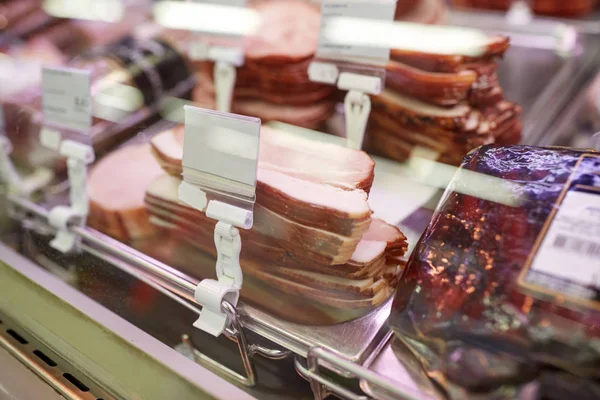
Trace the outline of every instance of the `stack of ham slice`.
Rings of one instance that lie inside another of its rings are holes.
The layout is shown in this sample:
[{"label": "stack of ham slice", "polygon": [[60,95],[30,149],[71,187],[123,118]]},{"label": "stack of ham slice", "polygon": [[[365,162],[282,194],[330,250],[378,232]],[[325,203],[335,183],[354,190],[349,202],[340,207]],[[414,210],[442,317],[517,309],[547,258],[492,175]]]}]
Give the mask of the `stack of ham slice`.
[{"label": "stack of ham slice", "polygon": [[521,124],[519,120],[520,107],[505,100],[496,73],[496,59],[502,56],[509,46],[508,38],[499,36],[487,37],[485,43],[476,44],[478,49],[482,49],[477,57],[448,54],[432,54],[392,49],[391,59],[387,65],[386,90],[379,96],[373,97],[373,106],[365,145],[369,150],[400,161],[407,159],[415,147],[420,146],[437,151],[439,161],[458,165],[465,154],[475,147],[488,143],[515,144],[520,140]]},{"label": "stack of ham slice", "polygon": [[[252,6],[259,14],[261,22],[257,33],[244,40],[245,64],[237,70],[236,82],[232,111],[240,114],[256,116],[264,121],[275,120],[309,128],[318,128],[334,111],[334,87],[310,82],[307,72],[308,66],[317,48],[320,15],[319,8],[314,5],[298,0],[253,2]],[[194,101],[214,109],[213,67],[211,63],[196,63],[199,84],[194,94]]]},{"label": "stack of ham slice", "polygon": [[394,20],[419,23],[432,24],[436,24],[441,23],[446,13],[446,6],[443,0],[402,0],[397,2],[395,16]]},{"label": "stack of ham slice", "polygon": [[[241,232],[243,245],[241,262],[244,272],[289,294],[298,295],[332,307],[355,309],[369,307],[379,304],[388,298],[398,278],[406,248],[406,238],[397,228],[372,217],[367,201],[373,178],[373,161],[365,153],[328,144],[318,143],[263,127],[261,131],[254,224],[251,230]],[[180,238],[214,256],[215,251],[213,238],[215,221],[207,218],[203,212],[178,203],[177,192],[180,182],[183,134],[182,129],[172,129],[155,136],[151,143],[154,156],[168,174],[155,178],[146,190],[146,205],[154,223],[168,229]]]},{"label": "stack of ham slice", "polygon": [[[597,0],[532,0],[528,2],[535,13],[540,14],[567,17],[579,17],[591,13],[598,4]],[[508,10],[514,0],[454,0],[453,5],[460,7],[469,7],[502,10]]]}]

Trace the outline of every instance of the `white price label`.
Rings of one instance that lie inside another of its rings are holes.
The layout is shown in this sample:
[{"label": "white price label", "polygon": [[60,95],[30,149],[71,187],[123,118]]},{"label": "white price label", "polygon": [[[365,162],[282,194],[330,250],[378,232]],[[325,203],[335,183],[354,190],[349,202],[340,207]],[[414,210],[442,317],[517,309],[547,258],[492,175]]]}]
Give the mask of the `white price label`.
[{"label": "white price label", "polygon": [[183,159],[184,178],[187,182],[189,176],[196,177],[192,183],[215,189],[221,192],[239,194],[250,198],[255,194],[260,128],[260,119],[204,109],[185,105],[185,125]]},{"label": "white price label", "polygon": [[395,0],[323,0],[321,7],[321,24],[317,54],[317,58],[338,59],[369,64],[374,63],[378,64],[388,60],[390,53],[390,44],[378,37],[389,31],[390,25],[394,18],[396,4]]},{"label": "white price label", "polygon": [[546,224],[540,236],[539,247],[523,277],[523,283],[537,291],[565,296],[578,303],[589,304],[597,303],[600,299],[600,181],[585,178],[600,174],[600,156],[590,154],[583,156],[572,175],[573,182],[565,193],[561,203],[556,205],[557,211]]},{"label": "white price label", "polygon": [[68,129],[88,133],[91,126],[92,116],[92,104],[90,91],[91,81],[90,72],[88,71],[64,68],[54,68],[44,67],[42,72],[43,108],[44,119],[47,123]]}]

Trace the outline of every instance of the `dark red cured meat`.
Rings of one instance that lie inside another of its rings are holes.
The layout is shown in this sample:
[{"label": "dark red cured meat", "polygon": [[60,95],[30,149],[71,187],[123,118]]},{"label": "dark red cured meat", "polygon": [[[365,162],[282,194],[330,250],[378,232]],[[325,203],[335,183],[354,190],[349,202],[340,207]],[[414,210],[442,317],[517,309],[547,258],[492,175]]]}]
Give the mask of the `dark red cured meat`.
[{"label": "dark red cured meat", "polygon": [[[544,301],[523,291],[516,282],[540,232],[583,151],[561,148],[539,148],[527,146],[490,146],[481,147],[467,156],[450,187],[467,184],[469,171],[501,178],[511,197],[516,196],[523,200],[520,206],[512,207],[458,192],[448,191],[412,254],[397,290],[390,321],[391,325],[401,338],[410,338],[425,345],[412,347],[414,351],[427,358],[426,366],[431,376],[446,377],[438,380],[457,398],[470,391],[483,391],[502,399],[519,397],[511,389],[519,389],[523,383],[557,370],[565,371],[556,376],[555,389],[570,387],[571,373],[583,377],[582,383],[571,391],[571,397],[553,396],[547,398],[591,398],[588,393],[600,393],[597,383],[600,378],[600,352],[595,344],[600,336],[600,312],[591,308],[576,307],[560,302],[560,297]],[[600,161],[591,160],[574,174],[572,184],[581,183],[600,187]],[[543,385],[536,389],[546,393],[548,383],[540,379]]]}]

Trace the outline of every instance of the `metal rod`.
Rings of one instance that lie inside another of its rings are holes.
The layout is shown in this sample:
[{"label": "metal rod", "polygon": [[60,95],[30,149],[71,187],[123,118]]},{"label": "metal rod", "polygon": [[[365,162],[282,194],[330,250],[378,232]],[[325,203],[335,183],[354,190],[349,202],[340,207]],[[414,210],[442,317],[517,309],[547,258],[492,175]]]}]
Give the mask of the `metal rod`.
[{"label": "metal rod", "polygon": [[351,373],[357,377],[366,380],[396,396],[398,399],[409,400],[419,400],[419,398],[402,390],[397,382],[393,382],[389,380],[381,375],[374,372],[365,367],[352,362],[336,354],[319,347],[314,347],[309,350],[307,357],[307,364],[309,372],[318,374],[319,364],[320,359],[334,366]]},{"label": "metal rod", "polygon": [[196,288],[199,281],[187,276],[183,277],[182,274],[167,265],[151,259],[142,253],[122,244],[118,241],[98,232],[86,227],[73,227],[73,232],[79,235],[85,241],[133,264],[140,267],[149,272],[169,281],[193,296]]},{"label": "metal rod", "polygon": [[261,355],[262,357],[274,360],[279,360],[284,359],[288,357],[293,354],[291,350],[271,349],[265,347],[257,344],[252,344],[249,346],[249,350],[251,357],[255,354]]},{"label": "metal rod", "polygon": [[[328,393],[323,389],[325,387],[343,399],[350,400],[368,400],[368,397],[357,394],[330,380],[316,372],[311,371],[309,368],[305,368],[302,364],[299,357],[296,357],[294,361],[295,367],[298,373],[311,383],[311,386],[315,400],[322,400],[327,397]],[[315,386],[319,386],[319,389],[315,390]]]},{"label": "metal rod", "polygon": [[85,244],[80,244],[82,249],[98,258],[103,260],[141,281],[191,311],[198,315],[201,313],[201,309],[193,305],[168,289],[165,288],[162,284],[157,282],[147,274],[143,273],[112,256],[103,253]]},{"label": "metal rod", "polygon": [[236,309],[232,304],[227,301],[223,301],[221,305],[222,309],[227,315],[232,328],[227,330],[227,337],[236,342],[242,361],[246,376],[240,374],[223,365],[211,358],[203,354],[195,348],[188,335],[182,335],[182,343],[193,356],[195,361],[204,366],[220,374],[230,378],[246,386],[254,386],[256,383],[256,373],[253,363],[251,362],[249,348],[243,329],[239,321]]},{"label": "metal rod", "polygon": [[[171,284],[176,286],[185,297],[193,299],[194,292],[199,281],[180,272],[163,263],[158,262],[110,237],[92,229],[87,227],[72,226],[72,231],[78,235],[86,242],[136,266],[154,275],[161,277]],[[11,194],[7,198],[20,207],[36,216],[48,220],[49,213],[46,209],[29,200],[22,197]]]}]

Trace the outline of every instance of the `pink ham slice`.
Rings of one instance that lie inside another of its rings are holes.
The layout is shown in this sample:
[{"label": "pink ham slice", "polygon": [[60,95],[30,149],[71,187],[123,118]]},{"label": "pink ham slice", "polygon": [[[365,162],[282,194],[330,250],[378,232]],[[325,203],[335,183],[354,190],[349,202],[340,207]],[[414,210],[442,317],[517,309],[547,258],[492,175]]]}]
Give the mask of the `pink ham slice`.
[{"label": "pink ham slice", "polygon": [[156,230],[148,220],[148,215],[144,202],[145,187],[157,177],[163,174],[161,167],[152,156],[149,144],[141,145],[124,147],[115,151],[103,158],[92,168],[88,178],[88,192],[90,203],[89,225],[110,235],[122,241],[126,241],[150,235]]},{"label": "pink ham slice", "polygon": [[[399,236],[395,228],[385,229],[380,221],[376,226],[377,232],[370,232],[370,237],[377,240],[360,240],[347,264],[332,266],[320,265],[314,260],[302,263],[294,259],[290,253],[281,247],[279,241],[261,234],[260,228],[267,221],[257,212],[254,229],[242,232],[243,247],[240,261],[244,272],[285,292],[302,296],[331,306],[343,308],[361,308],[376,305],[388,298],[390,290],[401,271],[398,260],[391,264],[386,263],[388,243],[396,242]],[[212,242],[214,222],[198,211],[173,202],[176,198],[176,188],[179,182],[176,178],[165,175],[156,179],[148,188],[146,199],[153,221],[160,226],[171,230],[187,242],[214,256],[216,251]],[[358,276],[356,267],[362,269],[362,273]],[[311,243],[303,243],[308,249]]]},{"label": "pink ham slice", "polygon": [[[274,188],[262,182],[257,192],[257,202],[255,206],[253,231],[277,244],[291,254],[295,259],[323,264],[341,264],[346,262],[352,255],[362,235],[369,228],[371,212],[367,203],[366,194],[361,190],[346,191],[330,186],[300,180],[270,171],[265,171],[273,177]],[[211,233],[215,222],[199,211],[178,204],[177,191],[180,180],[166,175],[155,180],[147,189],[147,202],[152,206],[162,208],[165,213],[170,212],[178,214],[188,221],[188,228],[195,231],[208,229]],[[278,213],[267,207],[278,203],[282,203],[274,207]],[[308,210],[313,209],[311,220]]]},{"label": "pink ham slice", "polygon": [[[259,152],[259,170],[265,169],[278,172],[301,179],[346,189],[362,189],[368,192],[372,184],[374,176],[374,162],[366,153],[331,144],[317,142],[279,131],[264,125],[261,129],[261,140]],[[154,153],[168,172],[175,175],[180,175],[183,150],[183,128],[176,128],[161,133],[154,137],[151,142]]]},{"label": "pink ham slice", "polygon": [[257,33],[248,37],[245,42],[245,55],[247,59],[274,63],[285,62],[297,62],[312,56],[317,48],[320,19],[320,13],[318,7],[302,1],[284,0],[280,1],[257,2],[254,7],[259,13],[261,20]]}]

